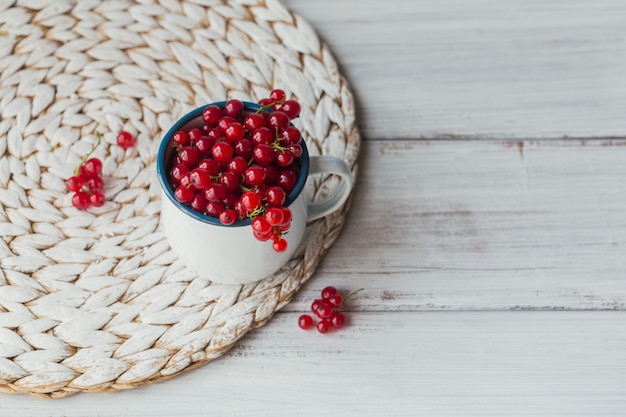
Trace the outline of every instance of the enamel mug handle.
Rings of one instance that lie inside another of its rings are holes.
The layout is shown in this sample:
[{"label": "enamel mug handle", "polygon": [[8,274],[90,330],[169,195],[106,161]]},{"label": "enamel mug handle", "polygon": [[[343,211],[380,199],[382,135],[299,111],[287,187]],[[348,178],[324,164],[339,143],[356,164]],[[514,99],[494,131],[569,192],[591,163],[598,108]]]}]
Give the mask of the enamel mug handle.
[{"label": "enamel mug handle", "polygon": [[327,198],[322,201],[312,203],[308,203],[308,211],[307,221],[312,221],[326,216],[341,207],[345,202],[350,194],[352,187],[352,174],[349,166],[344,160],[331,156],[325,155],[323,156],[310,156],[309,161],[309,176],[317,174],[337,174],[340,178],[340,183],[336,190]]}]

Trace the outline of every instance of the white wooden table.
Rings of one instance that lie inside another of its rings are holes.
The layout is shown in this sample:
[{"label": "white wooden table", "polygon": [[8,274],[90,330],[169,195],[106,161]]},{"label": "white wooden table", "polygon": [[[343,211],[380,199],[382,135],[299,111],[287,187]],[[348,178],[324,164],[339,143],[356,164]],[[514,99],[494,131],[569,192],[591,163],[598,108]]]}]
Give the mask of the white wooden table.
[{"label": "white wooden table", "polygon": [[[312,280],[298,293],[297,298],[262,328],[251,332],[225,356],[208,365],[160,383],[113,394],[82,394],[56,401],[2,394],[0,416],[151,416],[503,416],[624,416],[626,412],[626,32],[626,3],[616,0],[583,1],[531,0],[400,0],[382,1],[286,0],[286,5],[309,21],[333,50],[357,97],[360,124],[364,139],[352,209],[343,232]],[[345,291],[364,288],[350,303],[349,327],[326,336],[299,330],[296,321],[323,287],[332,284]]]}]

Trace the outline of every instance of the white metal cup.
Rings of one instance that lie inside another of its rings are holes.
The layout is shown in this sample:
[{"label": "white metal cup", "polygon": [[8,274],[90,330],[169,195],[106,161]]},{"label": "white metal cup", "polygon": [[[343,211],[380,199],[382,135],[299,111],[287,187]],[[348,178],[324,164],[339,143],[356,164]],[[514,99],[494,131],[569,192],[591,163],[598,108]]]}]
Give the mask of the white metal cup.
[{"label": "white metal cup", "polygon": [[[163,138],[158,151],[156,168],[162,191],[161,206],[161,224],[171,247],[185,266],[191,269],[201,277],[215,282],[227,284],[243,284],[257,281],[267,277],[277,271],[289,261],[302,242],[307,222],[326,216],[341,207],[349,196],[352,186],[352,176],[350,168],[346,162],[338,158],[330,156],[309,156],[305,141],[301,141],[303,152],[300,158],[300,173],[295,187],[288,196],[285,204],[292,212],[292,221],[288,232],[282,236],[288,241],[287,250],[279,253],[273,250],[271,242],[261,242],[253,236],[250,219],[241,220],[230,226],[223,225],[218,219],[204,215],[177,201],[168,179],[174,149],[171,140],[174,132],[203,126],[202,111],[207,106],[202,106],[190,112],[177,121]],[[337,174],[340,178],[340,183],[334,192],[323,201],[312,203],[305,201],[303,189],[308,177],[317,174]],[[255,103],[244,102],[245,109],[256,111],[260,106]],[[225,102],[218,102],[213,104],[224,107]]]}]

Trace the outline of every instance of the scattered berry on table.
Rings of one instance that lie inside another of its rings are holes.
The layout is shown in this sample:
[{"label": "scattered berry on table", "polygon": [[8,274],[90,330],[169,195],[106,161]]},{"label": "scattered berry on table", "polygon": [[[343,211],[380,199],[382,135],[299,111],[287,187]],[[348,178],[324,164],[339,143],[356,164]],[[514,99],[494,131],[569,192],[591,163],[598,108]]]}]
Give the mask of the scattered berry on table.
[{"label": "scattered berry on table", "polygon": [[314,323],[319,333],[325,334],[334,329],[342,328],[346,323],[346,315],[338,309],[344,306],[346,301],[362,290],[362,288],[352,292],[344,299],[343,295],[333,286],[327,286],[321,292],[321,297],[314,300],[311,305],[311,310],[320,321],[315,324],[314,320],[310,315],[306,314],[301,315],[298,322],[299,327],[303,329],[308,329],[312,328]]},{"label": "scattered berry on table", "polygon": [[317,328],[320,333],[325,334],[329,332],[332,328],[332,324],[329,319],[324,319],[317,323]]},{"label": "scattered berry on table", "polygon": [[308,329],[312,327],[314,323],[314,322],[313,318],[309,315],[308,314],[304,314],[299,317],[299,319],[298,323],[300,328],[304,329]]},{"label": "scattered berry on table", "polygon": [[328,286],[323,289],[321,293],[322,299],[327,300],[332,296],[336,294],[337,292],[336,288],[332,286]]}]

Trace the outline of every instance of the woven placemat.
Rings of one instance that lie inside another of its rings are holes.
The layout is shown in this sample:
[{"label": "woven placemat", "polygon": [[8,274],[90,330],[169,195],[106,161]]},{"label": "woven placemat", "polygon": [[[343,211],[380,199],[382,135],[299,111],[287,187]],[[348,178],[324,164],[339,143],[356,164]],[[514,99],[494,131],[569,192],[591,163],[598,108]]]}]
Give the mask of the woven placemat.
[{"label": "woven placemat", "polygon": [[[159,140],[176,119],[197,106],[229,98],[256,101],[278,86],[300,101],[304,110],[297,122],[312,154],[329,154],[345,159],[355,170],[361,140],[355,122],[352,94],[331,53],[307,22],[287,9],[277,0],[174,0],[117,1],[7,0],[0,2],[0,348],[0,391],[11,393],[28,393],[47,398],[63,397],[82,391],[99,392],[127,389],[168,378],[188,369],[202,365],[224,354],[248,331],[264,324],[289,300],[310,276],[341,230],[348,207],[308,226],[304,247],[282,271],[257,283],[238,286],[217,285],[196,276],[183,267],[171,251],[159,225],[160,195],[154,167]],[[103,132],[103,143],[93,154],[104,161],[106,206],[82,211],[73,208],[64,182],[96,140],[96,132]],[[335,177],[312,180],[305,189],[310,199],[328,194],[336,185]],[[116,145],[116,135],[122,128],[137,135],[137,146],[126,151]]]}]

